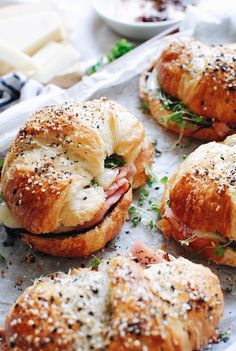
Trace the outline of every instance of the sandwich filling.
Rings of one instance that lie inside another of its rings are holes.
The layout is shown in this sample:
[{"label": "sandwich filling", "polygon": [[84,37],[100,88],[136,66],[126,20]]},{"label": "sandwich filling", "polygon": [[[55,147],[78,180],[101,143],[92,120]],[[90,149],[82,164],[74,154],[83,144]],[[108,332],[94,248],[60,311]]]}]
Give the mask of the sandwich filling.
[{"label": "sandwich filling", "polygon": [[153,100],[158,99],[162,106],[162,109],[169,113],[161,118],[161,123],[167,127],[171,123],[175,123],[181,131],[188,129],[196,130],[206,128],[210,128],[214,129],[219,136],[222,137],[229,133],[232,128],[225,123],[217,121],[213,118],[208,118],[199,115],[192,112],[178,99],[165,92],[162,88],[160,83],[158,79],[157,69],[153,67],[146,73],[145,80],[145,84],[144,93],[149,95]]},{"label": "sandwich filling", "polygon": [[[223,236],[220,232],[216,230],[213,232],[207,232],[200,230],[191,228],[181,221],[177,215],[173,211],[170,207],[167,207],[161,219],[167,219],[170,224],[172,229],[171,230],[175,232],[174,238],[184,247],[190,247],[195,241],[195,243],[199,240],[206,242],[206,246],[202,248],[199,244],[199,250],[198,254],[200,254],[206,249],[213,249],[216,256],[223,256],[227,248],[229,249],[236,250],[236,240],[231,240]],[[165,231],[164,224],[162,227],[162,220],[160,222],[160,227]],[[168,233],[164,233],[168,236],[173,236],[168,230]]]},{"label": "sandwich filling", "polygon": [[[74,204],[71,205],[71,194],[69,200],[70,202],[70,207],[66,205],[62,210],[60,223],[57,229],[53,232],[43,234],[65,234],[72,231],[83,232],[94,227],[102,222],[107,213],[112,209],[127,192],[130,188],[130,178],[132,178],[136,172],[136,167],[132,164],[125,164],[124,159],[120,156],[113,154],[105,159],[104,164],[104,170],[103,174],[91,180],[90,184],[81,189],[77,189],[73,190]],[[10,210],[2,198],[0,205],[0,223],[9,228],[20,229],[22,228],[17,219]],[[81,222],[82,218],[86,218],[85,220]],[[80,221],[78,225],[78,217]],[[24,232],[28,232],[24,228]]]}]

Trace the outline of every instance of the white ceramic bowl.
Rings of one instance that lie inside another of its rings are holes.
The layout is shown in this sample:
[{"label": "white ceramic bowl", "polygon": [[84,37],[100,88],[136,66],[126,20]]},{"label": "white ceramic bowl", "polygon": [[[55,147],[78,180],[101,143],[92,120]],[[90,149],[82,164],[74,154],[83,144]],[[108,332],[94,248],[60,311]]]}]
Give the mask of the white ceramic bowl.
[{"label": "white ceramic bowl", "polygon": [[106,22],[109,27],[119,34],[124,37],[142,41],[147,40],[163,31],[172,26],[181,22],[181,19],[176,20],[172,20],[157,22],[133,22],[131,23],[123,22],[109,15],[108,6],[112,6],[112,0],[93,0],[92,2],[95,10],[100,17]]}]

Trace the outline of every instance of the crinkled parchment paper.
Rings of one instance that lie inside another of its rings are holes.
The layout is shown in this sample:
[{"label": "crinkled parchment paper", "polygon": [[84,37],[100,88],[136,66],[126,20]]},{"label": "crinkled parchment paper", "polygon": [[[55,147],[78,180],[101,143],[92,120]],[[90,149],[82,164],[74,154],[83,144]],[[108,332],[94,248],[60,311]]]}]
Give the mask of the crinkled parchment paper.
[{"label": "crinkled parchment paper", "polygon": [[[104,70],[90,77],[86,77],[83,81],[67,91],[63,91],[53,94],[40,96],[20,103],[10,108],[0,115],[0,152],[3,156],[9,144],[19,128],[34,110],[41,106],[54,103],[59,104],[66,100],[77,99],[83,100],[105,96],[110,99],[114,99],[129,109],[144,124],[147,134],[152,140],[157,142],[157,148],[162,154],[155,158],[153,169],[159,179],[164,176],[169,176],[178,163],[182,162],[182,156],[187,155],[199,145],[196,141],[185,139],[181,141],[180,145],[176,146],[177,136],[164,130],[159,126],[147,115],[142,112],[138,95],[138,75],[161,50],[168,38],[161,40],[154,38],[105,68]],[[33,251],[18,239],[7,237],[4,228],[0,228],[0,253],[6,257],[6,262],[0,262],[0,326],[3,322],[4,317],[13,302],[25,288],[31,284],[33,280],[41,276],[57,271],[66,271],[72,267],[91,264],[91,258],[86,260],[50,257]],[[108,247],[95,254],[99,257],[109,258],[119,253],[125,254],[134,241],[139,239],[155,250],[163,244],[162,234],[157,230],[149,230],[144,222],[135,227],[127,220],[116,239],[111,242]],[[223,267],[217,267],[211,264],[210,268],[220,277],[225,294],[225,313],[220,326],[222,330],[232,329],[232,334],[228,342],[210,346],[212,350],[225,350],[236,351],[236,345],[232,345],[236,338],[236,305],[235,270]],[[153,184],[149,197],[159,199],[162,191],[162,184]],[[166,244],[167,250],[177,256],[183,253],[179,247],[172,242]],[[35,263],[26,263],[25,258],[28,253],[32,253],[35,260]],[[201,263],[209,265],[206,261]]]}]

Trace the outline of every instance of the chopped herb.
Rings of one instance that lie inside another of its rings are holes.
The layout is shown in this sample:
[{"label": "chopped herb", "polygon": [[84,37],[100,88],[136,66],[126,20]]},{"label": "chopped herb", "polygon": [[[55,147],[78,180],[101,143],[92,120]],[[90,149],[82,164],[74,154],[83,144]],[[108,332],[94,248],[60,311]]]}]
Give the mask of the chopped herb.
[{"label": "chopped herb", "polygon": [[98,183],[95,179],[92,179],[90,183],[92,187],[96,188],[96,186],[97,188],[99,184]]},{"label": "chopped herb", "polygon": [[[229,240],[226,244],[219,246],[215,248],[215,255],[218,256],[223,256],[226,248],[232,243],[232,240]],[[217,235],[222,236],[222,235],[219,231],[215,231],[215,232]]]},{"label": "chopped herb", "polygon": [[155,228],[155,224],[154,220],[150,220],[148,223],[148,228],[151,230],[153,230],[154,226]]},{"label": "chopped herb", "polygon": [[229,331],[222,331],[219,336],[219,341],[227,342],[230,338],[231,334],[231,333],[230,329]]},{"label": "chopped herb", "polygon": [[182,159],[184,160],[187,159],[188,156],[186,155],[182,155]]},{"label": "chopped herb", "polygon": [[92,268],[99,268],[97,267],[101,264],[102,260],[99,258],[95,256],[94,257],[91,264],[92,266]]},{"label": "chopped herb", "polygon": [[139,205],[143,205],[143,204],[147,198],[149,194],[149,193],[145,188],[141,188],[139,191],[140,193],[140,197],[139,195],[138,201]]},{"label": "chopped herb", "polygon": [[4,164],[4,160],[6,159],[0,159],[0,168],[2,168]]},{"label": "chopped herb", "polygon": [[96,72],[107,64],[113,61],[122,56],[130,51],[135,48],[134,44],[133,44],[129,42],[125,39],[120,39],[122,40],[117,41],[113,48],[112,46],[111,52],[109,55],[101,57],[97,62],[97,63],[92,66],[87,72],[88,75],[90,75]]},{"label": "chopped herb", "polygon": [[150,230],[152,230],[155,226],[156,228],[156,224],[152,217],[150,215],[148,211],[149,210],[146,210],[133,204],[129,207],[128,211],[131,221],[134,226],[137,226],[142,220],[144,218],[148,220],[148,224],[147,225]]},{"label": "chopped herb", "polygon": [[4,202],[3,195],[2,191],[1,193],[0,191],[0,203]]},{"label": "chopped herb", "polygon": [[146,182],[149,187],[152,187],[153,184],[158,182],[158,179],[157,178],[153,173],[149,167],[145,167],[145,173],[148,177],[148,178],[147,182]]},{"label": "chopped herb", "polygon": [[225,247],[219,246],[221,247],[217,247],[215,250],[215,255],[218,256],[223,256],[225,251]]},{"label": "chopped herb", "polygon": [[6,258],[1,254],[0,255],[0,261],[2,262],[6,262]]},{"label": "chopped herb", "polygon": [[163,185],[167,183],[168,182],[168,178],[169,177],[165,176],[161,178],[160,181]]},{"label": "chopped herb", "polygon": [[150,207],[153,212],[156,213],[158,221],[160,219],[161,219],[160,207],[159,207],[158,203],[154,200],[152,200],[150,204]]},{"label": "chopped herb", "polygon": [[143,113],[145,113],[149,112],[149,105],[147,101],[143,101],[141,104],[141,107],[140,107]]},{"label": "chopped herb", "polygon": [[104,167],[107,168],[111,169],[114,168],[121,166],[123,166],[125,165],[125,161],[123,157],[119,155],[115,154],[113,154],[109,156],[105,159],[104,163]]},{"label": "chopped herb", "polygon": [[142,216],[135,216],[133,217],[132,217],[131,221],[134,226],[136,226],[140,223],[142,218],[140,217]]}]

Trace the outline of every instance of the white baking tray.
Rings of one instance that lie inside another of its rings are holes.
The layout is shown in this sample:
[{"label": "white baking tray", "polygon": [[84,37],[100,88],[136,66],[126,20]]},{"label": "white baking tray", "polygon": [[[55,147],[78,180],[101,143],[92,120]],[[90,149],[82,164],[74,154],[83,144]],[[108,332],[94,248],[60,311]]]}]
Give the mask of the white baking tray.
[{"label": "white baking tray", "polygon": [[[41,106],[54,103],[58,104],[71,99],[85,100],[104,96],[117,101],[128,108],[145,126],[147,135],[157,142],[157,148],[161,151],[161,155],[156,157],[153,168],[159,179],[164,176],[170,175],[176,165],[182,161],[182,156],[188,154],[200,144],[196,141],[188,139],[182,140],[179,146],[176,146],[177,136],[162,129],[147,115],[140,110],[140,101],[138,95],[138,77],[140,73],[159,53],[169,38],[160,39],[154,38],[108,66],[100,72],[90,77],[86,77],[83,81],[67,91],[62,91],[56,94],[44,95],[19,103],[0,114],[0,154],[4,155],[9,144],[19,128],[34,110]],[[57,271],[67,271],[72,267],[91,264],[91,259],[84,260],[50,257],[33,251],[18,239],[9,240],[3,227],[0,231],[0,254],[5,256],[8,263],[0,262],[0,269],[1,274],[0,283],[0,326],[10,306],[25,288],[31,284],[33,280],[43,275]],[[228,342],[210,346],[213,351],[221,350],[236,351],[236,305],[235,270],[224,267],[217,267],[202,260],[202,263],[209,266],[220,278],[225,294],[225,313],[220,325],[221,330],[233,330]],[[130,222],[126,222],[123,227],[118,237],[106,248],[95,254],[99,257],[108,258],[119,253],[125,254],[134,241],[139,239],[155,250],[163,244],[162,234],[156,230],[149,231],[144,222],[134,228]],[[183,253],[178,246],[171,242],[166,245],[168,251],[177,256]],[[152,189],[151,196],[159,200],[162,190],[161,184],[156,184],[160,189]],[[35,263],[25,263],[25,257],[30,252],[34,255]],[[22,285],[15,285],[22,279]],[[13,246],[5,246],[13,244]]]}]

